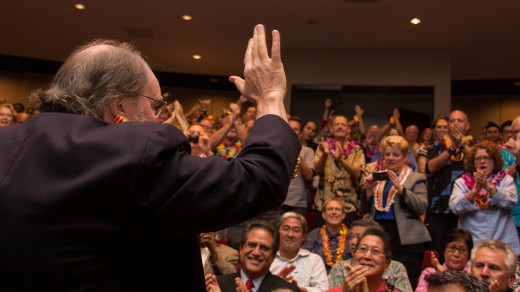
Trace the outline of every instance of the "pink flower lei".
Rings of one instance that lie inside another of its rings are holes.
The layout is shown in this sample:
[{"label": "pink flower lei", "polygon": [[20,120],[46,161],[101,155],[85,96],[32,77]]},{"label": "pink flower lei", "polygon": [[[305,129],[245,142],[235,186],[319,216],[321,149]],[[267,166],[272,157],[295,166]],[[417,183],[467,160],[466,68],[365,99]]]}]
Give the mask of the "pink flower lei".
[{"label": "pink flower lei", "polygon": [[[350,141],[346,148],[342,153],[341,155],[343,159],[347,159],[348,155],[352,152],[354,148],[357,144],[353,139],[352,141]],[[327,138],[327,142],[329,146],[329,150],[332,156],[335,156],[336,152],[336,147],[334,141],[335,140],[331,138]]]},{"label": "pink flower lei", "polygon": [[[484,209],[488,209],[489,207],[488,197],[489,193],[486,189],[482,188],[479,193],[475,197],[475,201],[480,208]],[[475,185],[474,179],[471,173],[466,172],[462,176],[464,182],[470,191],[474,189]],[[496,187],[497,184],[504,178],[507,173],[504,171],[500,171],[496,174],[493,174],[490,184]]]}]

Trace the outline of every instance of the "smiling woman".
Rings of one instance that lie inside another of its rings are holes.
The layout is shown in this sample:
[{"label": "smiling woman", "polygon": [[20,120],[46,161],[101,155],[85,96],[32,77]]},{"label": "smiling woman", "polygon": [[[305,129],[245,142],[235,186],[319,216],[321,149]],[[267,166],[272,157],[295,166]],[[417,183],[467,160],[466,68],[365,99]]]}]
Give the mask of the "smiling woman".
[{"label": "smiling woman", "polygon": [[517,191],[512,177],[506,172],[500,170],[503,164],[502,156],[500,150],[496,144],[490,141],[485,141],[473,146],[464,161],[466,173],[456,180],[449,202],[450,211],[459,216],[458,227],[470,232],[475,244],[486,239],[497,239],[509,244],[518,255],[520,251],[520,245],[511,211],[516,204],[518,199]]},{"label": "smiling woman", "polygon": [[334,292],[345,291],[343,292],[364,291],[374,292],[385,291],[396,291],[393,286],[388,284],[383,278],[383,274],[389,267],[391,260],[391,255],[390,238],[384,231],[378,228],[368,228],[359,241],[353,256],[353,265],[346,264],[348,273],[345,277],[344,284],[339,287],[328,290]]}]

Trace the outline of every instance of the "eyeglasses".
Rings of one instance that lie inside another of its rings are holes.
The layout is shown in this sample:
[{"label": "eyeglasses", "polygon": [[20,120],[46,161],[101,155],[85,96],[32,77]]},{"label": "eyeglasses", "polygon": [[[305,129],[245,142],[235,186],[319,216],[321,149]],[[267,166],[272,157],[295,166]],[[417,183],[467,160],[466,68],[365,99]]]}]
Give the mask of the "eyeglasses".
[{"label": "eyeglasses", "polygon": [[281,227],[281,229],[283,232],[290,233],[292,230],[293,234],[301,234],[302,232],[302,230],[300,228],[296,227],[292,228],[292,229],[288,226],[285,226]]},{"label": "eyeglasses", "polygon": [[356,253],[359,253],[360,255],[364,255],[369,251],[370,251],[372,256],[376,257],[382,255],[384,255],[382,251],[380,249],[376,248],[371,248],[371,249],[367,247],[363,246],[364,247],[359,247],[356,251]]},{"label": "eyeglasses", "polygon": [[154,111],[156,115],[155,118],[159,118],[165,110],[168,104],[166,101],[162,100],[161,100],[154,98],[142,94],[138,94],[140,95],[147,98],[157,102],[161,103],[161,105],[154,108]]},{"label": "eyeglasses", "polygon": [[324,209],[329,212],[335,211],[340,212],[342,211],[342,208],[333,207],[329,207],[329,208]]},{"label": "eyeglasses", "polygon": [[455,253],[455,251],[459,251],[461,253],[465,253],[467,252],[467,248],[465,247],[449,246],[447,248],[448,252],[453,253]]},{"label": "eyeglasses", "polygon": [[491,158],[487,156],[479,156],[481,157],[477,157],[476,156],[475,161],[477,161],[477,162],[482,160],[483,161],[487,161],[491,160]]},{"label": "eyeglasses", "polygon": [[247,241],[245,244],[246,247],[250,249],[256,249],[257,246],[259,246],[259,250],[262,252],[266,253],[272,250],[273,248],[266,245],[253,242],[251,242]]}]

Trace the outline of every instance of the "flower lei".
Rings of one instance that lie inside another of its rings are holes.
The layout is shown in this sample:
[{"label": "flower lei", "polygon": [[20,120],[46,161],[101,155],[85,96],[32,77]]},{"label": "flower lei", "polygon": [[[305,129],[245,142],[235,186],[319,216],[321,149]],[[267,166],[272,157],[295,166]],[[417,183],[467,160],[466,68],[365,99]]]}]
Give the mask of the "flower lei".
[{"label": "flower lei", "polygon": [[322,227],[320,232],[322,237],[323,243],[323,250],[326,257],[326,262],[329,267],[332,267],[335,263],[343,260],[342,255],[344,251],[345,247],[347,231],[347,229],[346,225],[342,223],[341,226],[339,241],[336,260],[332,263],[332,255],[330,249],[329,238],[326,232],[326,224]]},{"label": "flower lei", "polygon": [[[488,195],[492,197],[494,196],[489,194],[489,193],[486,189],[482,188],[479,193],[477,193],[475,197],[475,201],[478,207],[482,209],[486,209],[490,208],[488,199]],[[470,191],[475,187],[474,179],[472,174],[466,172],[462,176],[464,182]],[[493,174],[490,184],[494,187],[504,178],[507,173],[505,171],[501,171],[496,174]]]},{"label": "flower lei", "polygon": [[385,278],[386,279],[382,279],[384,280],[387,287],[387,289],[384,289],[383,292],[393,292],[395,289],[395,285],[390,282],[390,280]]},{"label": "flower lei", "polygon": [[[449,136],[450,135],[445,135],[443,140],[442,141],[443,148],[444,150],[448,149],[452,146],[452,142]],[[450,161],[454,161],[459,162],[457,161],[462,161],[464,157],[464,155],[463,151],[460,151],[450,157]],[[467,144],[468,143],[473,140],[473,136],[467,135],[469,136],[464,136],[462,139],[461,145]]]},{"label": "flower lei", "polygon": [[234,145],[228,147],[224,142],[217,146],[216,151],[216,156],[220,156],[224,158],[225,159],[234,157],[237,155],[241,148],[242,143],[238,140],[237,140]]},{"label": "flower lei", "polygon": [[375,146],[371,147],[368,145],[367,144],[365,156],[368,158],[372,158],[374,154],[378,147],[376,146],[378,145],[373,145]]},{"label": "flower lei", "polygon": [[[354,148],[357,144],[354,140],[351,140],[344,151],[342,153],[342,157],[343,159],[347,159],[348,155],[352,152]],[[329,146],[330,155],[335,156],[336,152],[336,147],[333,139],[331,138],[327,138],[327,142]]]},{"label": "flower lei", "polygon": [[[385,207],[383,207],[383,196],[384,188],[386,184],[386,181],[378,181],[375,192],[374,206],[378,211],[383,212],[389,212],[392,205],[393,205],[395,197],[398,192],[396,187],[394,186],[390,189],[386,203]],[[408,177],[412,171],[410,167],[404,166],[399,175],[399,182],[402,186],[402,184]]]}]

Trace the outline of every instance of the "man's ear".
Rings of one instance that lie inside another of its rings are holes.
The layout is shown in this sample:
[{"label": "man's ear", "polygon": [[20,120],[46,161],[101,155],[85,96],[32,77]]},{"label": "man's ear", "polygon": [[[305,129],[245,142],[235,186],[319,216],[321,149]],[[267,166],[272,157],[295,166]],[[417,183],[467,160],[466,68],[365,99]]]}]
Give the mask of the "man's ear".
[{"label": "man's ear", "polygon": [[126,100],[123,98],[115,98],[117,99],[113,99],[110,104],[110,110],[113,116],[116,117],[119,115],[121,116],[125,116],[124,100]]}]

